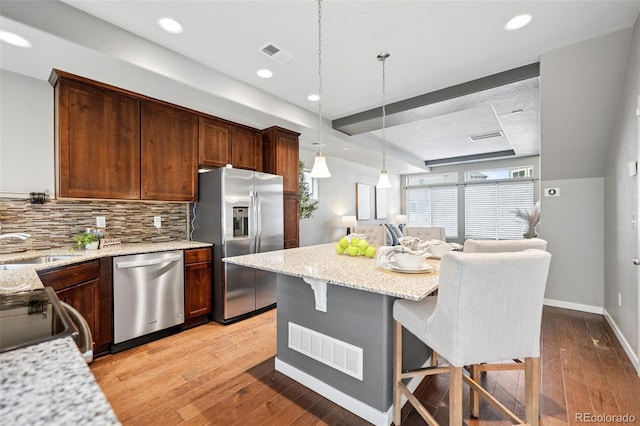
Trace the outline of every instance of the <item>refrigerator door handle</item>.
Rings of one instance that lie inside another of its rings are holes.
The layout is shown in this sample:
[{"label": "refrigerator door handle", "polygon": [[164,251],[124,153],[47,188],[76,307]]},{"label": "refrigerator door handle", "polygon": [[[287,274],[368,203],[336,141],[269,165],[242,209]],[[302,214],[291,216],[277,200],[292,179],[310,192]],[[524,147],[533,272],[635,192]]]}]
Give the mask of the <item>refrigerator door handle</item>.
[{"label": "refrigerator door handle", "polygon": [[261,243],[262,221],[261,200],[259,194],[260,193],[256,193],[256,221],[257,225],[256,230],[257,228],[256,237],[256,253],[262,252],[260,247]]},{"label": "refrigerator door handle", "polygon": [[249,209],[250,214],[249,227],[249,253],[251,254],[256,253],[255,241],[256,235],[256,219],[255,221],[256,215],[256,197],[253,191],[250,191],[249,198],[250,202]]}]

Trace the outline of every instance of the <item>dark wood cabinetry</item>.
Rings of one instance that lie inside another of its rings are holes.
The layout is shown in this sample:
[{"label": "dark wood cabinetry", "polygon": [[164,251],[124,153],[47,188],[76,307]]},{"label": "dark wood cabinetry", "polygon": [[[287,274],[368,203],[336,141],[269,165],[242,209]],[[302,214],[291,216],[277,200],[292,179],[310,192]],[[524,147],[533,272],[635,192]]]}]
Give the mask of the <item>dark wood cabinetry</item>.
[{"label": "dark wood cabinetry", "polygon": [[262,162],[262,141],[259,132],[246,128],[235,126],[232,129],[232,136],[231,163],[234,167],[244,169],[259,171],[263,171]]},{"label": "dark wood cabinetry", "polygon": [[45,286],[51,286],[56,292],[58,298],[75,308],[86,320],[91,331],[94,342],[94,353],[99,354],[107,352],[112,339],[111,326],[112,313],[111,298],[111,258],[103,258],[65,267],[62,267],[39,273],[40,279]]},{"label": "dark wood cabinetry", "polygon": [[102,88],[69,80],[61,79],[56,86],[55,95],[57,100],[56,117],[56,140],[57,150],[56,161],[59,172],[58,186],[57,191],[60,197],[83,198],[87,197],[111,199],[140,199],[140,130],[139,126],[140,110],[140,103],[137,99]]},{"label": "dark wood cabinetry", "polygon": [[262,135],[263,141],[263,168],[265,172],[276,174],[283,176],[284,230],[284,248],[293,248],[299,246],[299,212],[298,208],[299,200],[299,183],[298,172],[299,156],[298,133],[277,127],[273,127],[263,131]]},{"label": "dark wood cabinetry", "polygon": [[211,248],[194,249],[185,250],[184,254],[185,264],[185,328],[206,322],[208,315],[212,309],[212,252]]},{"label": "dark wood cabinetry", "polygon": [[231,126],[223,121],[205,117],[199,117],[199,164],[202,166],[219,167],[223,167],[231,163]]},{"label": "dark wood cabinetry", "polygon": [[63,72],[54,70],[49,80],[55,88],[55,103],[57,195],[62,198],[85,198],[170,201],[194,201],[197,196],[198,132],[197,116],[194,112],[121,89]]},{"label": "dark wood cabinetry", "polygon": [[195,200],[197,196],[197,180],[198,150],[197,139],[198,126],[197,117],[193,114],[170,106],[144,101],[141,106],[141,183],[142,189],[141,198],[145,200],[190,201]]}]

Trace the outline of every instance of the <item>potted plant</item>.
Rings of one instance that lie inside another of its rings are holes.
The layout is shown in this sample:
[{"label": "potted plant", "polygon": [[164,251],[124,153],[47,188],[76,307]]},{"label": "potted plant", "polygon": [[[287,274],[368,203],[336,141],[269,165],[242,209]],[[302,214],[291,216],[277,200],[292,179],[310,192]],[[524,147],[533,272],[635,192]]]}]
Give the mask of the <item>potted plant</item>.
[{"label": "potted plant", "polygon": [[78,248],[83,249],[97,249],[99,244],[99,237],[95,233],[91,232],[83,232],[76,235],[72,238],[76,243]]},{"label": "potted plant", "polygon": [[524,238],[534,238],[538,236],[536,230],[536,226],[539,224],[541,216],[540,211],[540,204],[536,203],[531,210],[525,210],[517,209],[514,213],[516,217],[524,221],[527,225],[527,231],[523,235]]}]

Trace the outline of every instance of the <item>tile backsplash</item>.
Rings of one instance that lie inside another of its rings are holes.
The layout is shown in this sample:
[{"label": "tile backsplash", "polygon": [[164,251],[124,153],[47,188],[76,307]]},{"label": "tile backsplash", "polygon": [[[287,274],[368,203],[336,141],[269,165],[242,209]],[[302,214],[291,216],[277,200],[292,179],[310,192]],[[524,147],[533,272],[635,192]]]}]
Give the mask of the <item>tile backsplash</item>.
[{"label": "tile backsplash", "polygon": [[[32,204],[26,199],[0,199],[0,221],[3,233],[23,232],[32,235],[27,241],[13,240],[0,240],[0,253],[9,253],[32,250],[76,247],[72,237],[88,228],[96,228],[96,216],[106,217],[106,234],[111,237],[118,238],[124,243],[164,241],[180,239],[188,239],[188,221],[190,204],[180,203],[156,203],[85,200],[52,200],[42,204]],[[161,229],[154,228],[154,216],[161,216]]]}]

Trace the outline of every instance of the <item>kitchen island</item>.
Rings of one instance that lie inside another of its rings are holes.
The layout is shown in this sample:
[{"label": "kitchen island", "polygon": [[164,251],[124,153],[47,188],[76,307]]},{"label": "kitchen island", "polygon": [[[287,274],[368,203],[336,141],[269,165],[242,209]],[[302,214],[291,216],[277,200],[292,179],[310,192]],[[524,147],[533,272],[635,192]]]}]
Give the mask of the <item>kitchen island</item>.
[{"label": "kitchen island", "polygon": [[[334,244],[318,245],[222,259],[230,263],[278,273],[277,306],[277,346],[276,369],[368,421],[378,425],[390,425],[392,416],[393,302],[398,298],[420,300],[437,289],[439,260],[429,259],[429,263],[436,267],[435,272],[415,274],[393,272],[377,265],[374,259],[335,254]],[[430,356],[430,350],[412,335],[404,331],[404,365],[423,366]]]}]

